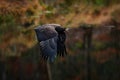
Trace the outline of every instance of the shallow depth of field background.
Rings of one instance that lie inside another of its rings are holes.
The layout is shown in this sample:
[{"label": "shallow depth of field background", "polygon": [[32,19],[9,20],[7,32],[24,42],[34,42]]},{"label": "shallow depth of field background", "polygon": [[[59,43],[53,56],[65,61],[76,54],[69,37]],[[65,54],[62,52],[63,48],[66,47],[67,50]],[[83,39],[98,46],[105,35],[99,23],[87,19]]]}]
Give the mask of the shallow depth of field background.
[{"label": "shallow depth of field background", "polygon": [[[120,23],[120,0],[0,0],[0,80],[120,80]],[[40,54],[39,45],[35,37],[34,28],[38,26],[44,24],[48,23],[55,23],[60,24],[65,27],[71,28],[67,33],[66,31],[67,37],[66,43],[67,47],[68,55],[64,57],[57,57],[54,63],[50,63],[44,62],[40,60]],[[84,26],[83,25],[87,27],[92,26],[92,30],[90,31],[85,30],[80,26]],[[116,28],[112,28],[113,25]]]}]

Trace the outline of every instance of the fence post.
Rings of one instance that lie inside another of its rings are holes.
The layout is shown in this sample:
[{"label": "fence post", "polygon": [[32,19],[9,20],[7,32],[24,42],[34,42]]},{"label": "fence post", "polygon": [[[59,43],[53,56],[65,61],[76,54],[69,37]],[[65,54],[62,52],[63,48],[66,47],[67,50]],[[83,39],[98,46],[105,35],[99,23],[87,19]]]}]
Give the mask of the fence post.
[{"label": "fence post", "polygon": [[87,80],[91,80],[91,60],[90,56],[91,48],[92,36],[92,32],[93,28],[92,25],[88,24],[87,24],[83,26],[82,27],[83,31],[84,29],[83,40],[83,45],[86,59],[86,64],[87,76]]},{"label": "fence post", "polygon": [[47,68],[49,80],[52,80],[52,77],[50,64],[51,63],[47,62]]},{"label": "fence post", "polygon": [[117,26],[114,26],[111,30],[111,36],[113,45],[114,43],[113,47],[114,47],[116,51],[116,55],[115,58],[118,63],[119,61],[119,54],[120,44],[119,40],[120,42],[120,31]]},{"label": "fence post", "polygon": [[118,23],[114,20],[113,19],[113,24],[114,26],[111,30],[111,36],[112,40],[111,40],[113,44],[113,48],[114,47],[116,52],[114,53],[116,53],[115,56],[115,69],[116,67],[115,73],[116,79],[120,79],[119,78],[120,71],[117,70],[120,70],[120,50],[119,52],[120,48],[120,30],[119,23]]}]

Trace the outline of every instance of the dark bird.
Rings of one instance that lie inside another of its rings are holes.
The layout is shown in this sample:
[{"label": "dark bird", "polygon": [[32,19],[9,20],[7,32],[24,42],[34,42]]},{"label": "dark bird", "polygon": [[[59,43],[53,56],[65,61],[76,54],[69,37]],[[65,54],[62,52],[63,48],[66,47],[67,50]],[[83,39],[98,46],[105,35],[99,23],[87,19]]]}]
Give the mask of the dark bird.
[{"label": "dark bird", "polygon": [[67,53],[65,43],[66,37],[66,33],[65,35],[66,28],[62,28],[61,25],[57,24],[44,24],[46,25],[39,26],[36,28],[35,29],[36,34],[37,38],[38,41],[40,45],[41,55],[44,60],[48,60],[52,62],[53,62],[57,55],[62,56],[66,55]]}]

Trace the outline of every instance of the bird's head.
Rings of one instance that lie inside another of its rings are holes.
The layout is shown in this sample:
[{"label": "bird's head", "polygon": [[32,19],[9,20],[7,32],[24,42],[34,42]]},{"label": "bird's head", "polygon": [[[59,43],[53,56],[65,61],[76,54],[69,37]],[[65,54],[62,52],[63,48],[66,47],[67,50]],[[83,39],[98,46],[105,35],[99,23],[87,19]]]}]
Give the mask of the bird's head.
[{"label": "bird's head", "polygon": [[65,30],[66,29],[58,26],[54,29],[58,32],[64,32]]}]

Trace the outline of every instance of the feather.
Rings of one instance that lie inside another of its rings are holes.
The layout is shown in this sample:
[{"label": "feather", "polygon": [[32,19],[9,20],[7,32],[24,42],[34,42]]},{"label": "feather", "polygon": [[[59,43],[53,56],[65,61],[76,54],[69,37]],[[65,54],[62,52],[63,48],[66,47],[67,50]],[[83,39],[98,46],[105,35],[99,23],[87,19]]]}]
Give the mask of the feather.
[{"label": "feather", "polygon": [[36,31],[37,38],[39,42],[42,41],[44,41],[54,37],[58,35],[58,34],[53,26],[49,25],[43,25],[36,28],[35,29],[35,33]]}]

